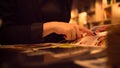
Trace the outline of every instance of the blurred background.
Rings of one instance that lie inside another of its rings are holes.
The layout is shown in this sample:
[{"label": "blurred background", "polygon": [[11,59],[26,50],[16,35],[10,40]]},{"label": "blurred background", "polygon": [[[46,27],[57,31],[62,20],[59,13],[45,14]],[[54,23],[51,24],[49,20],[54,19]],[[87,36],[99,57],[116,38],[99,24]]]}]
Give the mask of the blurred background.
[{"label": "blurred background", "polygon": [[[73,0],[73,5],[71,13],[71,19],[70,23],[76,23],[80,25],[81,26],[87,27],[88,28],[92,28],[94,26],[109,24],[111,24],[111,20],[112,12],[111,13],[113,5],[119,2],[120,2],[120,0]],[[118,11],[118,7],[116,5],[113,10]]]}]

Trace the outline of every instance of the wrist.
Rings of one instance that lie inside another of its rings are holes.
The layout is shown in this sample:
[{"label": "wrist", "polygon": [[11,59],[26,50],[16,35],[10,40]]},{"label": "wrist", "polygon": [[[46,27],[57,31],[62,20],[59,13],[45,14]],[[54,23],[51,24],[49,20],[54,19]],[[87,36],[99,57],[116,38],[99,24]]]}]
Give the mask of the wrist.
[{"label": "wrist", "polygon": [[43,37],[44,37],[50,34],[55,32],[55,27],[54,23],[50,22],[46,22],[48,23],[44,23],[43,26]]}]

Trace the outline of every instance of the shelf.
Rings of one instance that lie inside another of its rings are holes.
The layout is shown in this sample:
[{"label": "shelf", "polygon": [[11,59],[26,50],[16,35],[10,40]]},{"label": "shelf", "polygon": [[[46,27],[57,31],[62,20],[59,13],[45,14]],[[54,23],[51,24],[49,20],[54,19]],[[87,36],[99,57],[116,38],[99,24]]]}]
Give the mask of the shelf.
[{"label": "shelf", "polygon": [[93,11],[87,11],[88,16],[89,15],[91,15],[95,14],[95,10],[91,10]]},{"label": "shelf", "polygon": [[104,20],[104,24],[111,24],[111,19],[106,19],[108,20]]},{"label": "shelf", "polygon": [[93,25],[91,26],[96,26],[101,25],[102,22],[104,25],[109,24],[111,24],[111,19],[106,19],[108,20],[99,21],[95,21],[91,23]]},{"label": "shelf", "polygon": [[107,11],[111,11],[111,5],[107,5],[104,9]]}]

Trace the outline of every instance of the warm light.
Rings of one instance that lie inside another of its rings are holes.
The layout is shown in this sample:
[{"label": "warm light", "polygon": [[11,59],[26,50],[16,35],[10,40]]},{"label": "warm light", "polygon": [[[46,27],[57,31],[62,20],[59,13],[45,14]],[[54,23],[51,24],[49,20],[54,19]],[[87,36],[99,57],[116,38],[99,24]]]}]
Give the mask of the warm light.
[{"label": "warm light", "polygon": [[78,17],[78,21],[80,25],[81,23],[83,25],[87,23],[87,12],[81,12],[83,13],[79,13]]}]

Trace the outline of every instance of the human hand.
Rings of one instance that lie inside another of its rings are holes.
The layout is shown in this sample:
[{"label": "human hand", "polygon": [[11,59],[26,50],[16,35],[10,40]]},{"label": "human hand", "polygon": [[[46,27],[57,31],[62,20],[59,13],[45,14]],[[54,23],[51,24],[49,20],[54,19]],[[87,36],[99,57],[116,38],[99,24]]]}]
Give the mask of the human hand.
[{"label": "human hand", "polygon": [[48,22],[50,23],[45,23],[49,25],[49,27],[52,27],[52,32],[53,32],[57,34],[63,34],[65,39],[68,40],[74,40],[80,38],[81,38],[81,37],[83,33],[87,33],[91,35],[94,35],[92,31],[88,30],[87,28],[81,27],[76,24],[72,24],[61,22]]}]

